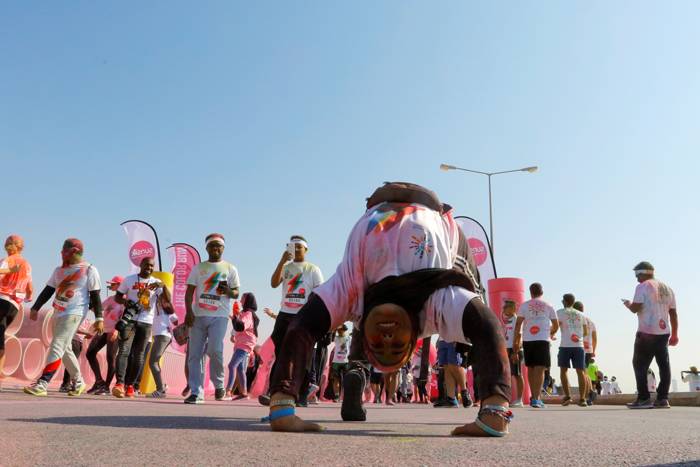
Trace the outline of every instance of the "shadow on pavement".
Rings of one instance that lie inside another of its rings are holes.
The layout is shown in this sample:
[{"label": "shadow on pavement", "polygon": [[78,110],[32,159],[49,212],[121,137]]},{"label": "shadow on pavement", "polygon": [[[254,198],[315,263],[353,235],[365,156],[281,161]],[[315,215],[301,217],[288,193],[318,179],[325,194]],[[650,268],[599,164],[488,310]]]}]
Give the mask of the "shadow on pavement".
[{"label": "shadow on pavement", "polygon": [[[119,428],[195,430],[233,431],[258,432],[270,432],[268,424],[252,419],[246,419],[206,417],[171,416],[75,416],[73,417],[53,417],[36,419],[18,418],[6,419],[11,422],[34,423]],[[374,429],[362,423],[368,429],[329,429],[317,434],[322,435],[338,435],[368,437],[409,438],[445,438],[447,434],[427,434],[403,433],[380,429]],[[322,422],[326,426],[330,425],[341,427],[344,423]],[[378,422],[370,425],[384,425],[391,424]],[[457,426],[453,422],[451,426]]]},{"label": "shadow on pavement", "polygon": [[6,419],[12,421],[30,423],[45,423],[63,425],[70,425],[104,427],[121,428],[128,428],[179,429],[216,430],[227,431],[268,431],[268,427],[258,420],[229,418],[176,416],[77,416],[73,417],[54,417],[34,419]]}]

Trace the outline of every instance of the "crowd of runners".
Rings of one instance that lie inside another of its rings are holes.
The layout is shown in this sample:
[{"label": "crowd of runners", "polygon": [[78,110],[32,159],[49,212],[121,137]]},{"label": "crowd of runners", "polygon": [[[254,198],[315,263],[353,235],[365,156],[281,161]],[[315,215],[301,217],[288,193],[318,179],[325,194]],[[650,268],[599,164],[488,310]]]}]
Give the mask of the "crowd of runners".
[{"label": "crowd of runners", "polygon": [[[513,417],[512,407],[522,407],[525,391],[529,391],[531,408],[544,408],[542,396],[552,385],[550,350],[552,341],[560,341],[557,360],[564,405],[590,406],[601,382],[596,364],[597,328],[572,293],[564,294],[559,311],[543,299],[544,289],[538,282],[529,285],[530,299],[521,304],[505,300],[500,319],[485,305],[482,285],[464,234],[452,218],[452,209],[429,190],[414,184],[394,183],[378,188],[367,201],[366,211],[351,230],[342,259],[335,273],[326,282],[319,268],[305,259],[309,248],[306,238],[293,234],[273,272],[269,285],[283,288],[279,310],[264,309],[265,314],[275,320],[272,336],[275,357],[266,391],[258,400],[270,408],[267,420],[275,431],[318,431],[321,426],[299,419],[294,408],[327,399],[342,402],[341,417],[349,422],[366,420],[365,400],[392,405],[399,402],[432,403],[437,407],[479,406],[475,421],[453,429],[453,435],[504,436]],[[24,241],[16,234],[5,240],[6,257],[0,264],[0,370],[4,360],[4,330],[25,304],[31,304],[30,320],[50,301],[54,311],[53,336],[41,377],[23,390],[32,396],[44,396],[62,361],[66,371],[60,390],[73,397],[86,393],[126,398],[138,396],[142,369],[148,364],[157,388],[149,396],[160,399],[170,393],[158,364],[174,337],[186,345],[184,403],[203,404],[206,355],[216,401],[246,398],[260,361],[257,304],[254,293],[242,293],[237,267],[224,260],[225,236],[214,232],[205,238],[207,260],[196,265],[187,279],[184,323],[178,323],[168,286],[154,275],[154,258],[143,258],[138,274],[114,277],[105,283],[112,294],[103,302],[100,298],[102,283],[98,269],[84,258],[84,244],[77,238],[66,239],[61,248],[61,261],[35,299],[30,265],[23,257]],[[629,408],[669,407],[670,369],[667,346],[678,344],[678,321],[673,290],[655,278],[653,265],[642,261],[633,270],[639,283],[633,299],[623,303],[638,319],[633,366],[637,383],[637,400]],[[76,354],[81,352],[86,337],[90,337],[86,355],[96,382],[89,389],[82,377]],[[651,359],[656,359],[661,374],[654,402],[645,383]],[[430,338],[437,334],[437,363],[429,364]],[[107,374],[102,373],[96,354],[106,346]],[[223,350],[230,340],[233,347],[227,378]],[[431,399],[430,382],[432,372],[437,373],[439,396]],[[325,393],[321,393],[329,347],[332,351]],[[569,369],[574,368],[579,390],[575,395],[569,382]],[[95,321],[85,320],[91,310]],[[226,336],[231,321],[233,332]]]}]

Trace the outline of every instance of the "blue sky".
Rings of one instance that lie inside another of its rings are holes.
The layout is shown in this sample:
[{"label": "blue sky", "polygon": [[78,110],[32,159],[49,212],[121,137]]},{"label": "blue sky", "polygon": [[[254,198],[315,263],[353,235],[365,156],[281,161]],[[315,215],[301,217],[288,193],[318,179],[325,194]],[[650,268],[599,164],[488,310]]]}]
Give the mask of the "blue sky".
[{"label": "blue sky", "polygon": [[[58,250],[65,236],[78,236],[86,242],[86,256],[106,277],[127,271],[126,244],[119,222],[138,217],[156,226],[163,244],[182,240],[201,247],[208,231],[222,231],[228,239],[227,258],[239,267],[244,289],[255,291],[260,303],[276,308],[280,292],[269,288],[269,278],[290,233],[303,233],[311,244],[310,258],[330,277],[341,257],[347,233],[363,210],[363,199],[383,180],[407,180],[429,186],[461,213],[489,223],[485,177],[437,170],[441,162],[490,172],[539,164],[538,174],[507,174],[494,179],[495,243],[498,274],[542,282],[549,300],[557,305],[563,292],[575,292],[598,324],[600,367],[621,379],[624,390],[632,391],[631,356],[636,320],[619,302],[634,291],[633,265],[644,258],[656,264],[658,275],[677,291],[682,343],[671,352],[674,375],[700,360],[697,286],[698,174],[700,63],[697,58],[699,4],[691,2],[543,2],[524,4],[497,2],[206,2],[166,2],[5,3],[0,22],[0,151],[6,205],[0,235],[23,233],[37,283],[43,283],[59,260]],[[271,321],[263,319],[263,335],[271,331]]]}]

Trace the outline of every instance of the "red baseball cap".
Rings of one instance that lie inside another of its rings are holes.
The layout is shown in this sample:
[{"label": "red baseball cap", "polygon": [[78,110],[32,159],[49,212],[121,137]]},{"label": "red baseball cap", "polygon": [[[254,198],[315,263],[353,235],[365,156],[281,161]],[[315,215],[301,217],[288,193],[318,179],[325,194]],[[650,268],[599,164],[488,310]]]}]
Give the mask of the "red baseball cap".
[{"label": "red baseball cap", "polygon": [[109,285],[116,284],[114,283],[121,284],[123,281],[123,277],[121,276],[114,276],[112,279],[106,282]]}]

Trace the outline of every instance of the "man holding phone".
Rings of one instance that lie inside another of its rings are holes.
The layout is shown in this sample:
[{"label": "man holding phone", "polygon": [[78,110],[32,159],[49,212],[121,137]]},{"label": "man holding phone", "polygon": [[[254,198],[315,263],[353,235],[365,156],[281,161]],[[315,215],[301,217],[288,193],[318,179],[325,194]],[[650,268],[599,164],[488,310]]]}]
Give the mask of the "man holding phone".
[{"label": "man holding phone", "polygon": [[[282,342],[287,332],[287,328],[298,312],[307,301],[312,291],[323,282],[323,277],[319,267],[305,260],[308,249],[308,245],[305,238],[300,235],[292,235],[271,277],[271,287],[276,288],[282,284],[282,298],[279,313],[276,318],[271,338],[275,346],[275,362],[279,361],[279,350],[282,346]],[[261,395],[259,400],[264,406],[269,402],[269,395]],[[270,374],[274,373],[274,364]]]},{"label": "man holding phone", "polygon": [[183,401],[188,404],[204,404],[203,377],[203,360],[205,349],[209,358],[211,380],[215,387],[215,400],[223,400],[225,396],[223,348],[233,299],[238,298],[240,285],[237,269],[233,265],[222,259],[225,243],[224,235],[213,233],[206,237],[206,250],[209,256],[207,261],[199,263],[191,272],[188,278],[185,299],[186,312],[185,323],[189,327],[188,384],[192,393]]},{"label": "man holding phone", "polygon": [[[637,400],[626,405],[631,409],[669,408],[668,393],[671,381],[671,373],[668,346],[674,346],[678,344],[678,319],[674,292],[670,287],[655,278],[654,273],[654,268],[651,263],[644,261],[636,265],[633,270],[638,281],[633,300],[622,299],[623,305],[638,317],[638,328],[634,345],[633,365],[637,387]],[[654,358],[659,368],[660,381],[656,390],[657,394],[656,400],[652,404],[647,381],[647,371]]]}]

